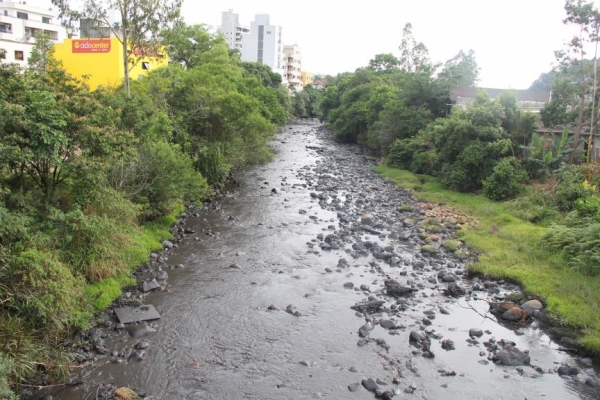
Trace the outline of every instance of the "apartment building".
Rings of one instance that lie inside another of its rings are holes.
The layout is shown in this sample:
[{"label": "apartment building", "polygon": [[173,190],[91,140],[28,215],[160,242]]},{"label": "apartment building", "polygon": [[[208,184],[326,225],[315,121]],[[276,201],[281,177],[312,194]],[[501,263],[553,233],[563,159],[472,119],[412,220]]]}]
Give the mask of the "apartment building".
[{"label": "apartment building", "polygon": [[282,27],[271,25],[269,15],[265,14],[258,14],[252,22],[248,33],[242,35],[242,40],[241,59],[244,61],[261,63],[269,66],[275,72],[280,74],[284,83],[286,82],[286,74],[282,40]]},{"label": "apartment building", "polygon": [[17,63],[21,68],[25,68],[35,42],[35,36],[39,33],[47,34],[54,43],[60,43],[67,38],[67,33],[64,27],[61,26],[58,20],[57,15],[52,9],[37,7],[29,4],[25,1],[12,1],[0,0],[0,62],[7,63]]},{"label": "apartment building", "polygon": [[315,74],[311,72],[303,71],[302,72],[302,85],[305,86],[309,85],[313,85]]},{"label": "apartment building", "polygon": [[226,42],[231,49],[241,51],[242,47],[242,36],[250,32],[250,29],[241,25],[239,21],[239,15],[235,13],[231,10],[222,13],[222,18],[221,25],[217,29],[224,37]]},{"label": "apartment building", "polygon": [[302,57],[300,49],[298,45],[294,43],[294,45],[284,45],[285,68],[286,80],[290,88],[294,88],[298,91],[302,90],[303,86],[302,77]]}]

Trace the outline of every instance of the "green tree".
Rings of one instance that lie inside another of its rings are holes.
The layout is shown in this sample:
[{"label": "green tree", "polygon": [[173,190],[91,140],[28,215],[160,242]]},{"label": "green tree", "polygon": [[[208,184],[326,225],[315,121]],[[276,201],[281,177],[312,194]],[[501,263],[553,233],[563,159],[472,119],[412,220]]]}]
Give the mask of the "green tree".
[{"label": "green tree", "polygon": [[166,46],[171,61],[181,65],[185,68],[192,68],[199,64],[199,55],[208,51],[214,46],[217,39],[209,33],[207,26],[202,24],[192,25],[188,25],[178,20],[172,27],[161,32],[162,43]]},{"label": "green tree", "polygon": [[462,49],[458,54],[444,64],[442,71],[439,73],[438,78],[445,83],[448,87],[457,86],[474,86],[477,82],[480,69],[476,63],[474,51],[470,50],[466,54]]},{"label": "green tree", "polygon": [[436,67],[431,63],[427,47],[422,42],[418,42],[413,35],[411,23],[406,23],[403,29],[401,43],[399,49],[401,53],[399,59],[399,66],[402,71],[409,73],[426,73],[430,74]]},{"label": "green tree", "polygon": [[591,111],[589,115],[591,125],[590,134],[594,131],[594,123],[595,101],[597,81],[596,66],[595,61],[593,69],[586,68],[589,64],[585,62],[586,44],[593,43],[597,53],[600,28],[600,12],[592,3],[585,0],[567,0],[565,4],[566,17],[563,23],[575,25],[579,31],[570,41],[567,48],[556,52],[556,56],[562,68],[578,68],[576,81],[578,88],[578,114],[574,136],[573,149],[569,157],[569,162],[573,163],[581,151],[582,143],[581,138],[586,120],[586,99],[590,96],[592,100]]},{"label": "green tree", "polygon": [[374,58],[369,61],[369,68],[373,69],[376,72],[382,72],[387,73],[397,71],[399,68],[399,64],[400,62],[397,57],[390,53],[385,54],[377,54]]}]

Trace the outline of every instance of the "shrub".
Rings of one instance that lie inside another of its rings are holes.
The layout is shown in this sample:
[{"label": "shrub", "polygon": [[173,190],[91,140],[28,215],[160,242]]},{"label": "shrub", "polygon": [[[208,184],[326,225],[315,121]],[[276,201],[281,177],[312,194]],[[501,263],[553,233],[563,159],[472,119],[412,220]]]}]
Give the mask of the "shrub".
[{"label": "shrub", "polygon": [[394,141],[390,148],[389,153],[387,157],[387,165],[393,167],[404,169],[409,169],[415,150],[412,139],[399,139]]},{"label": "shrub", "polygon": [[14,363],[10,360],[0,354],[0,399],[9,400],[17,400],[16,395],[11,391],[8,376],[12,374],[14,367]]},{"label": "shrub", "polygon": [[547,248],[561,253],[567,258],[569,267],[581,273],[595,275],[600,273],[600,223],[593,223],[587,225],[570,227],[559,225],[554,225],[546,232],[542,238],[542,242]]},{"label": "shrub", "polygon": [[518,160],[513,157],[507,157],[500,160],[493,169],[493,173],[483,181],[483,187],[485,195],[492,200],[499,201],[515,197],[520,191],[523,183],[527,181],[528,177],[525,171],[523,171]]},{"label": "shrub", "polygon": [[151,220],[170,211],[170,207],[178,200],[182,200],[190,202],[199,202],[210,195],[211,191],[205,178],[194,169],[191,158],[180,151],[178,146],[164,142],[144,143],[138,150],[137,157],[130,162],[114,163],[112,168],[108,173],[108,179],[112,187],[122,192],[126,198],[143,207],[142,218],[146,220]]},{"label": "shrub", "polygon": [[594,188],[584,184],[585,180],[585,176],[579,166],[568,165],[561,170],[558,177],[558,184],[553,196],[553,204],[563,211],[573,210],[575,206],[575,202],[579,199],[594,195]]}]

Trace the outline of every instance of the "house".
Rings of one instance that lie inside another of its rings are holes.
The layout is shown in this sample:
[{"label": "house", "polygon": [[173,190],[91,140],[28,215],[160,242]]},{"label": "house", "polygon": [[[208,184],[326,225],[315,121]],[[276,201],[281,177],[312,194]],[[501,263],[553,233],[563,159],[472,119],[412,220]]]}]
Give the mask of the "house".
[{"label": "house", "polygon": [[491,100],[495,100],[503,93],[507,91],[511,91],[517,96],[518,106],[522,109],[532,113],[539,114],[544,105],[551,100],[551,92],[547,91],[523,90],[502,89],[490,88],[484,88],[461,86],[452,87],[450,91],[450,97],[453,103],[461,106],[465,106],[474,102],[478,92],[482,91],[487,93]]},{"label": "house", "polygon": [[27,62],[29,58],[35,42],[35,36],[38,34],[46,34],[53,43],[59,43],[67,38],[67,33],[64,27],[60,25],[56,13],[51,9],[45,8],[40,8],[32,5],[28,5],[26,1],[0,1],[0,62],[5,63],[17,64],[23,69],[27,67]]}]

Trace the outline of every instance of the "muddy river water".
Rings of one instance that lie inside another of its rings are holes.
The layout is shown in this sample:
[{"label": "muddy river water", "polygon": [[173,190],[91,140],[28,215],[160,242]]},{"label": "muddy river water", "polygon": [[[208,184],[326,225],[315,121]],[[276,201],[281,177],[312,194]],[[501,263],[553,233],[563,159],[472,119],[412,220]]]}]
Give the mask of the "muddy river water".
[{"label": "muddy river water", "polygon": [[[109,353],[94,355],[96,362],[77,372],[85,383],[52,393],[54,399],[94,399],[99,397],[101,383],[134,388],[154,399],[369,399],[380,398],[421,399],[600,399],[600,392],[588,384],[596,378],[592,362],[565,351],[542,331],[535,319],[527,324],[500,323],[489,311],[489,303],[519,290],[515,285],[467,279],[465,265],[438,244],[451,236],[451,229],[438,232],[429,245],[435,249],[429,254],[420,250],[425,241],[418,224],[425,217],[407,194],[368,169],[376,162],[359,148],[332,143],[328,132],[314,121],[288,125],[276,136],[274,161],[241,174],[235,187],[184,222],[188,232],[173,249],[162,251],[149,267],[154,273],[159,267],[169,273],[163,289],[145,294],[142,302],[153,305],[163,318],[148,323],[157,331],[135,339],[126,330],[104,329],[102,343]],[[525,365],[503,365],[493,361],[505,346],[530,359]],[[127,356],[142,339],[148,344],[139,362]],[[450,297],[443,291],[450,286],[467,291]],[[412,211],[399,212],[398,205],[413,205]],[[181,264],[185,268],[169,268]]]}]

